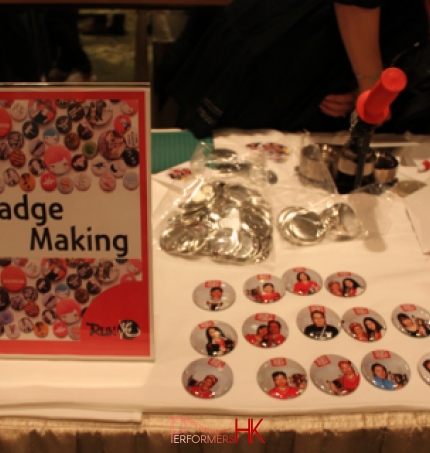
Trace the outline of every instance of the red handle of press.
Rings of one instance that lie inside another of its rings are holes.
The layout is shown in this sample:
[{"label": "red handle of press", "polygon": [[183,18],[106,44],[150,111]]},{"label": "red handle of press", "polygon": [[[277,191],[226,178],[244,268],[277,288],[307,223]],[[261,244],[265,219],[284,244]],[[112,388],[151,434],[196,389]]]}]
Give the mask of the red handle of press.
[{"label": "red handle of press", "polygon": [[391,104],[402,90],[406,87],[407,82],[407,78],[405,74],[401,69],[395,68],[388,68],[382,72],[381,76],[372,89],[361,93],[357,100],[356,109],[359,117],[364,121],[370,124],[379,124],[385,121],[389,114]]}]

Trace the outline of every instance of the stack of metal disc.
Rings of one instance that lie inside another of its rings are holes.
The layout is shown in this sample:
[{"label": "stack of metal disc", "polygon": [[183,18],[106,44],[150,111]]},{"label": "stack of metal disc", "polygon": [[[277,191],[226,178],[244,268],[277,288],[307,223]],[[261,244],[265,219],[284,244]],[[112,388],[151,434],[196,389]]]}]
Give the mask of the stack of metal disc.
[{"label": "stack of metal disc", "polygon": [[172,214],[167,220],[165,228],[160,237],[160,248],[170,254],[192,258],[200,256],[210,256],[214,261],[239,264],[263,262],[270,254],[273,242],[272,235],[273,229],[271,208],[260,192],[240,184],[227,184],[221,181],[216,181],[212,183],[204,183],[189,196],[177,203],[178,211]]}]

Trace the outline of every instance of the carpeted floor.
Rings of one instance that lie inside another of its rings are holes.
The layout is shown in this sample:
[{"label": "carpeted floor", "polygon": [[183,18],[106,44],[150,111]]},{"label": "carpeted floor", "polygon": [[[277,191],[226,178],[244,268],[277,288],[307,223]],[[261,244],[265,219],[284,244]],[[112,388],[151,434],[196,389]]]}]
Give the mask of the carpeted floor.
[{"label": "carpeted floor", "polygon": [[[136,25],[136,14],[135,10],[125,10],[120,13],[125,13],[126,17],[125,22],[126,35],[122,36],[92,35],[80,35],[81,42],[91,61],[98,81],[103,82],[134,82],[135,35]],[[81,21],[82,25],[92,19],[85,19]],[[86,14],[96,13],[99,11],[85,11]]]}]

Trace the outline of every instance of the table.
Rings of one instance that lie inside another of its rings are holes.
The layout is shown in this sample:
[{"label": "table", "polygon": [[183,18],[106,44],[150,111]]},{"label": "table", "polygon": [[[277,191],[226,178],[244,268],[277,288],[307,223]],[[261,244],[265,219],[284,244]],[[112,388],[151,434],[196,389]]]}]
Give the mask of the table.
[{"label": "table", "polygon": [[[0,450],[5,453],[19,451],[23,453],[45,452],[108,453],[120,450],[129,453],[159,450],[169,452],[197,450],[210,453],[222,448],[227,451],[272,452],[324,452],[365,451],[371,453],[405,452],[426,453],[430,439],[430,413],[427,406],[418,410],[401,408],[384,412],[388,400],[385,393],[363,385],[383,402],[381,410],[371,413],[358,409],[356,413],[347,413],[341,410],[335,413],[326,412],[288,415],[263,413],[258,408],[244,414],[244,405],[214,415],[202,410],[193,413],[189,410],[163,411],[154,404],[141,415],[139,409],[142,387],[133,387],[132,393],[127,387],[137,380],[131,375],[137,369],[131,365],[119,363],[115,366],[100,364],[92,369],[91,363],[79,364],[82,373],[74,375],[75,365],[71,362],[66,363],[64,376],[69,376],[70,383],[85,382],[85,387],[71,393],[63,389],[63,383],[60,379],[57,386],[48,388],[43,381],[55,371],[56,363],[39,362],[45,372],[26,373],[20,362],[5,362],[2,368],[3,382],[13,382],[16,373],[32,384],[34,388],[20,392],[20,404],[14,405],[13,400],[18,394],[14,388],[10,401],[4,389],[0,393],[2,415],[9,415],[0,419]],[[249,416],[256,421],[263,419],[259,432],[266,443],[262,445],[257,438],[249,446],[246,433],[241,433],[238,445],[230,444],[214,446],[210,444],[183,445],[172,442],[172,427],[185,426],[186,434],[204,434],[209,429],[233,433],[236,418],[239,427],[246,427]],[[161,364],[168,357],[176,383],[187,359],[164,348],[166,328],[176,323],[172,319],[167,322],[157,348]],[[186,303],[192,318],[181,334],[182,341],[187,342],[189,328],[197,319],[191,303]],[[172,275],[173,262],[157,254],[158,263],[168,275]],[[193,143],[187,132],[171,131],[177,142],[180,134],[184,134],[190,157]],[[124,397],[124,408],[109,405],[114,392]],[[141,383],[158,379],[149,365],[147,372],[142,372]],[[162,281],[158,273],[157,291],[167,308],[165,288],[159,288]],[[157,168],[178,163],[178,156],[173,154],[173,160],[157,161]],[[429,389],[414,373],[415,384],[419,384],[424,400]],[[78,404],[86,396],[96,403],[92,413],[89,407]],[[153,143],[159,142],[152,152],[162,153],[162,137],[153,137]],[[304,256],[315,263],[319,262],[309,248]],[[392,327],[390,334],[407,342],[412,341],[402,337]],[[136,409],[135,414],[122,415],[127,406]],[[194,281],[181,287],[187,294],[194,285]],[[238,274],[238,269],[225,269],[223,275]],[[199,266],[197,281],[204,275],[204,266]],[[178,397],[189,402],[189,397],[178,390]],[[184,356],[190,355],[188,343],[182,352]],[[390,278],[390,273],[380,272],[383,280]],[[343,332],[343,341],[355,344]],[[187,149],[184,145],[180,157],[186,158]],[[360,398],[367,398],[366,392],[353,401],[361,403]],[[375,261],[381,260],[379,252],[375,249]],[[44,396],[51,396],[49,403],[43,404]],[[244,359],[236,355],[232,364],[238,359],[242,365]],[[401,295],[401,282],[394,282]],[[258,360],[262,359],[261,351],[255,351]],[[253,375],[248,384],[256,387]],[[415,245],[411,253],[418,258]],[[327,257],[323,261],[327,264],[333,258]],[[185,263],[184,267],[191,269],[190,263]],[[171,310],[179,305],[171,303]],[[334,397],[325,396],[327,401]],[[167,135],[165,145],[170,141]],[[343,251],[340,245],[336,251]],[[319,394],[313,388],[313,395]],[[158,327],[162,327],[158,317]],[[159,200],[154,198],[155,206]],[[55,402],[56,398],[64,403]],[[102,386],[107,383],[104,392]]]}]

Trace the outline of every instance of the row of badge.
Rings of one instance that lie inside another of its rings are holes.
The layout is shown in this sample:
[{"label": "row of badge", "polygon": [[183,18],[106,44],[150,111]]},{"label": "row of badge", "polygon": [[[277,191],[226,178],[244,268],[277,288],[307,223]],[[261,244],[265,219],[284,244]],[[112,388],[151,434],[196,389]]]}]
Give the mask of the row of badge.
[{"label": "row of badge", "polygon": [[[342,328],[354,339],[364,342],[374,342],[380,340],[385,334],[387,328],[384,319],[376,311],[363,307],[354,307],[346,311],[341,320],[334,311],[324,306],[315,305],[305,307],[298,313],[296,323],[301,332],[308,337],[317,340],[328,340],[336,338],[339,334]],[[214,357],[219,357],[227,354],[234,350],[238,341],[238,337],[234,328],[224,322],[212,320],[208,320],[197,325],[191,333],[191,344],[198,353]],[[257,347],[264,348],[272,348],[283,344],[289,336],[289,329],[287,323],[280,317],[271,313],[256,313],[245,320],[242,326],[242,333],[247,342]],[[419,306],[411,304],[404,304],[396,307],[392,314],[392,322],[399,331],[408,336],[415,338],[430,337],[430,312]]]},{"label": "row of badge", "polygon": [[[342,297],[353,297],[361,295],[366,289],[366,282],[360,275],[350,272],[337,272],[328,276],[324,283],[321,276],[313,270],[301,267],[288,270],[280,278],[270,274],[258,274],[248,279],[245,283],[243,289],[244,295],[253,302],[262,303],[273,303],[282,299],[287,291],[300,296],[309,296],[317,293],[324,287],[331,295]],[[228,309],[235,301],[236,297],[234,289],[230,284],[217,280],[210,280],[202,283],[196,287],[193,293],[193,301],[202,309],[215,311]]]},{"label": "row of badge", "polygon": [[[360,385],[361,375],[376,388],[391,391],[401,389],[407,385],[410,380],[411,372],[409,366],[405,360],[395,353],[385,350],[376,350],[369,352],[361,361],[361,373],[352,361],[342,356],[332,354],[322,355],[318,357],[312,362],[309,373],[312,382],[318,389],[325,393],[336,396],[344,396],[355,392]],[[259,386],[268,396],[278,399],[292,399],[304,394],[308,385],[308,375],[303,366],[293,360],[284,357],[270,358],[261,365],[257,373],[257,382]],[[197,398],[215,398],[223,395],[233,386],[233,372],[227,363],[217,358],[202,358],[194,361],[187,366],[182,375],[182,383],[186,391]],[[430,353],[426,353],[418,362],[418,370],[420,375],[426,383],[430,385]]]}]

